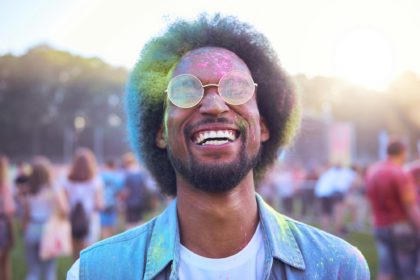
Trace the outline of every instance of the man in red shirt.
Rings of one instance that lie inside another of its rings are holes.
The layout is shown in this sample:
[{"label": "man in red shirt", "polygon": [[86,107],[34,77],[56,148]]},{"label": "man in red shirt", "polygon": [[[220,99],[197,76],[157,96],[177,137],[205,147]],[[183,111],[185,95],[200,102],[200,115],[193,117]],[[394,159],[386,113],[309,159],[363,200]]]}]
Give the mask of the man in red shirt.
[{"label": "man in red shirt", "polygon": [[409,174],[403,171],[402,166],[406,159],[406,147],[401,141],[393,141],[388,144],[387,151],[387,159],[377,163],[370,167],[367,174],[367,193],[371,205],[374,223],[374,231],[377,247],[380,267],[378,279],[417,279],[415,275],[417,259],[418,243],[418,239],[420,231],[420,211],[417,204],[417,195],[414,183]]}]

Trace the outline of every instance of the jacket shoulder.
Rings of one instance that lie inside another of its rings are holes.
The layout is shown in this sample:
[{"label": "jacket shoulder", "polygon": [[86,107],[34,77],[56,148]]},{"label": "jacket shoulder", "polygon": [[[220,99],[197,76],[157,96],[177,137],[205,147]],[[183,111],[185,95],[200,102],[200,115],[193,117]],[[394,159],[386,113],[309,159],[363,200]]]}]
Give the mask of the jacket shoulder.
[{"label": "jacket shoulder", "polygon": [[[151,235],[155,223],[156,217],[154,219],[143,225],[114,236],[98,242],[82,251],[80,257],[80,279],[142,279],[144,271],[146,257]],[[121,265],[123,264],[130,264],[128,265]]]},{"label": "jacket shoulder", "polygon": [[370,272],[366,261],[363,255],[357,248],[346,241],[338,237],[309,225],[296,221],[286,217],[286,220],[301,250],[306,265],[310,270],[320,274],[319,276],[331,277],[332,275],[336,275],[338,279],[370,279]]}]

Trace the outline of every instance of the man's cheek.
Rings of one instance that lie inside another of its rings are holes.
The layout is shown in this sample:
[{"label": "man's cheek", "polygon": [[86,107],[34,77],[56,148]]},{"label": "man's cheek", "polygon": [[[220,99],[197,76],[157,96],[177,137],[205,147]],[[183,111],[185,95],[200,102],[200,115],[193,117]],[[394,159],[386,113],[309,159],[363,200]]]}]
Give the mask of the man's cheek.
[{"label": "man's cheek", "polygon": [[177,121],[179,118],[178,114],[175,110],[168,108],[167,108],[165,112],[163,124],[164,125],[165,133],[166,137],[175,137],[176,135],[177,130],[179,130],[179,124],[178,126]]},{"label": "man's cheek", "polygon": [[182,130],[179,125],[178,125],[169,119],[169,120],[165,122],[165,134],[166,140],[172,151],[177,154],[182,150],[182,148],[186,146],[184,134]]}]

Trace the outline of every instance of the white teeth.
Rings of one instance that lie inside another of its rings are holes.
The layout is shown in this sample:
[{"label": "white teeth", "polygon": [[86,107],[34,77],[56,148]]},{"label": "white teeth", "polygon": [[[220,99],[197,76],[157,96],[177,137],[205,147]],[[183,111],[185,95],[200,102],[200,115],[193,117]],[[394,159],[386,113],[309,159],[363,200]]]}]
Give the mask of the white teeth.
[{"label": "white teeth", "polygon": [[208,141],[207,141],[201,145],[220,145],[230,142],[227,140],[210,140]]},{"label": "white teeth", "polygon": [[[212,145],[219,145],[227,143],[227,142],[236,140],[236,133],[232,130],[213,130],[211,131],[205,131],[199,132],[196,136],[194,141],[196,144],[205,145],[211,144]],[[225,139],[220,139],[220,138],[224,138]]]}]

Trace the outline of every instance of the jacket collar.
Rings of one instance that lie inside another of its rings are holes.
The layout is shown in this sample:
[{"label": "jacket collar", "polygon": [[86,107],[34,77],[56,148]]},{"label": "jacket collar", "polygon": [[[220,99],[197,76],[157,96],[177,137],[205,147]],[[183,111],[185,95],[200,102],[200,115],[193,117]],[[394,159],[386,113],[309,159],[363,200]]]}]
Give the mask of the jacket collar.
[{"label": "jacket collar", "polygon": [[[144,279],[152,279],[168,265],[175,258],[177,261],[179,252],[178,251],[180,242],[178,229],[176,205],[176,199],[174,199],[165,210],[162,214],[157,217],[151,234],[150,243],[149,247],[148,247]],[[173,262],[171,266],[176,267],[176,263]]]},{"label": "jacket collar", "polygon": [[293,232],[298,233],[298,227],[284,216],[280,214],[264,202],[264,201],[258,194],[256,195],[259,209],[260,220],[263,230],[264,238],[268,240],[268,244],[273,258],[276,258],[285,263],[298,269],[304,270],[306,267],[301,251],[295,238]]},{"label": "jacket collar", "polygon": [[[179,257],[179,247],[180,241],[177,218],[176,203],[176,199],[174,199],[162,214],[157,217],[151,235],[150,244],[147,253],[147,258],[144,277],[146,279],[153,279],[160,272],[172,261],[172,269],[177,268],[177,264]],[[264,235],[264,239],[268,241],[269,253],[274,257],[285,263],[298,269],[304,270],[305,268],[303,257],[292,231],[297,231],[293,223],[289,221],[282,215],[278,213],[264,202],[262,198],[257,194],[256,196],[258,204],[260,219]]]}]

